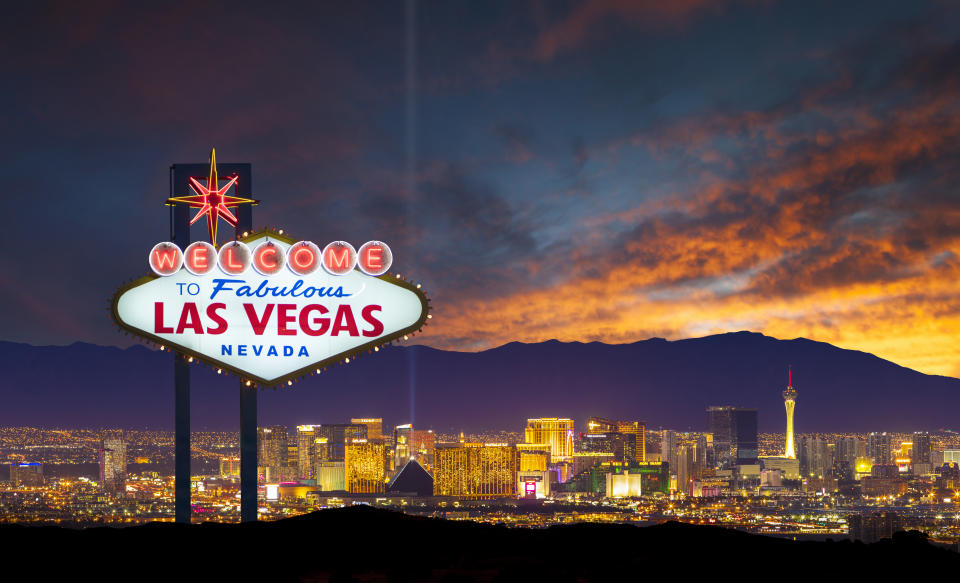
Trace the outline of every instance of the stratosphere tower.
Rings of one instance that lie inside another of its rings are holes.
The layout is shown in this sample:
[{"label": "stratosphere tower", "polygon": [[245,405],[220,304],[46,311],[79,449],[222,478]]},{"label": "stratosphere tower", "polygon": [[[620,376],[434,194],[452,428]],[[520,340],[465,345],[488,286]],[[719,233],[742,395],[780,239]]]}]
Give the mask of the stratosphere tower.
[{"label": "stratosphere tower", "polygon": [[793,421],[796,398],[797,398],[797,392],[792,385],[792,369],[788,367],[788,386],[782,393],[784,400],[786,412],[786,444],[784,457],[796,460],[794,434],[794,425]]}]

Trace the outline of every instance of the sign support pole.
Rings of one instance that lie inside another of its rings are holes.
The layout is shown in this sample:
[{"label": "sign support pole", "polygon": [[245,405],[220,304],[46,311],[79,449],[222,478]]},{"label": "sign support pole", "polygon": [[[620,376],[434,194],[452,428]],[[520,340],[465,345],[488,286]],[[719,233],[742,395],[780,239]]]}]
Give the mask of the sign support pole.
[{"label": "sign support pole", "polygon": [[[180,523],[191,523],[191,492],[190,488],[191,470],[190,429],[190,373],[189,364],[181,353],[174,351],[175,427],[175,522]],[[189,211],[187,205],[178,204],[171,207],[171,240],[182,248],[190,244]],[[171,196],[173,196],[173,187],[174,173],[171,168]]]},{"label": "sign support pole", "polygon": [[[257,434],[257,393],[258,389],[255,385],[249,387],[241,385],[240,392],[240,415],[241,419],[240,438],[240,458],[241,522],[257,522],[258,500],[258,484],[257,457],[258,453]],[[252,207],[248,205],[242,205],[236,209],[237,217],[236,234],[238,238],[245,232],[252,232]],[[251,189],[248,178],[247,189]]]},{"label": "sign support pole", "polygon": [[258,485],[257,460],[257,387],[241,386],[240,393],[241,426],[240,443],[241,454],[240,469],[241,479],[240,483],[241,495],[241,522],[253,522],[257,520],[258,503],[257,498]]}]

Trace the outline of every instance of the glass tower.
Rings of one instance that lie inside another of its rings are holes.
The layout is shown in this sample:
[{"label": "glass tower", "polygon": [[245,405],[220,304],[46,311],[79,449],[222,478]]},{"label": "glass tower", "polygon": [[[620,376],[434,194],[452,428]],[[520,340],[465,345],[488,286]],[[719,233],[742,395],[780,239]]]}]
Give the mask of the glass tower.
[{"label": "glass tower", "polygon": [[728,406],[712,406],[707,408],[709,430],[713,435],[713,440],[716,466],[721,469],[728,469],[738,465],[749,465],[758,463],[758,413],[757,409]]}]

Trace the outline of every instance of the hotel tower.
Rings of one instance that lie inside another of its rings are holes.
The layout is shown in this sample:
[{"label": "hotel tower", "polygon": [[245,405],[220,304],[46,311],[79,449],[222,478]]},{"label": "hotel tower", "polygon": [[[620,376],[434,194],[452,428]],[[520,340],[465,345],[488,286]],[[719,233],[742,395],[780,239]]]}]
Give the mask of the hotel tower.
[{"label": "hotel tower", "polygon": [[792,387],[792,370],[788,368],[788,386],[782,393],[784,399],[786,412],[786,444],[784,457],[791,459],[796,459],[794,433],[794,423],[793,423],[795,404],[797,395],[797,391]]}]

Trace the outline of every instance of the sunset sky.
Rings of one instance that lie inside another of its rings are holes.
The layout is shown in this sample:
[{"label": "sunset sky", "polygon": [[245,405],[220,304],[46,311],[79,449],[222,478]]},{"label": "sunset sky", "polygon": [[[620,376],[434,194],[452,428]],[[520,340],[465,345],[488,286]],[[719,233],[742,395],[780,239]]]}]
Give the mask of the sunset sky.
[{"label": "sunset sky", "polygon": [[519,340],[630,342],[656,336],[674,339],[748,329],[781,338],[805,337],[872,353],[926,373],[960,376],[960,8],[951,2],[744,2],[588,0],[584,2],[420,2],[353,3],[280,8],[231,2],[210,8],[162,3],[153,6],[19,3],[0,21],[0,170],[5,251],[0,258],[0,339],[41,344],[128,344],[107,318],[107,301],[117,285],[144,272],[149,248],[168,237],[168,167],[173,162],[204,162],[214,146],[220,162],[252,162],[255,221],[317,242],[383,239],[393,247],[396,270],[422,283],[435,307],[435,319],[418,341],[439,348],[473,351]]}]

